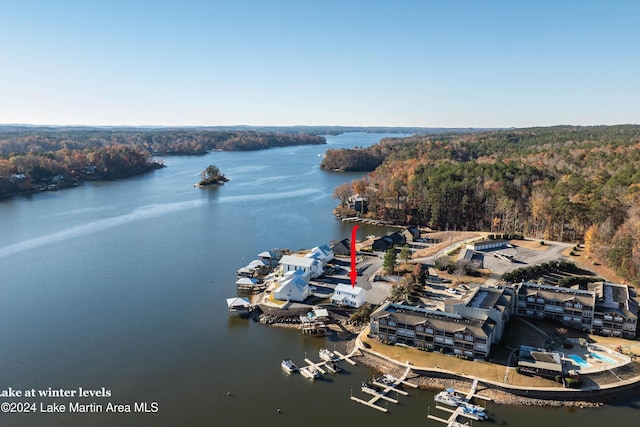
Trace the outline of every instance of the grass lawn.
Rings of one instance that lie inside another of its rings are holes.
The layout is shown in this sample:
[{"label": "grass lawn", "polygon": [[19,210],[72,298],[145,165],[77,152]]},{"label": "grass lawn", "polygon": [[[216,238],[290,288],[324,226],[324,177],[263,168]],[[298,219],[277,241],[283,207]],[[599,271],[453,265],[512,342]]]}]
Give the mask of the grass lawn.
[{"label": "grass lawn", "polygon": [[505,367],[500,365],[481,361],[469,361],[457,358],[450,355],[443,355],[439,353],[422,351],[414,348],[401,346],[392,346],[383,344],[376,340],[367,338],[364,335],[362,341],[370,345],[372,350],[398,361],[402,363],[408,361],[412,364],[419,367],[434,367],[448,370],[458,374],[470,376],[477,376],[496,381],[503,381],[505,373]]},{"label": "grass lawn", "polygon": [[559,385],[554,381],[538,377],[521,375],[516,372],[514,368],[507,368],[503,365],[481,361],[469,361],[438,353],[422,351],[414,348],[401,346],[394,346],[383,344],[376,340],[364,337],[362,341],[368,343],[372,350],[403,363],[407,361],[418,367],[431,367],[445,369],[457,374],[481,378],[504,383],[506,374],[506,382],[513,385],[535,387],[555,387]]}]

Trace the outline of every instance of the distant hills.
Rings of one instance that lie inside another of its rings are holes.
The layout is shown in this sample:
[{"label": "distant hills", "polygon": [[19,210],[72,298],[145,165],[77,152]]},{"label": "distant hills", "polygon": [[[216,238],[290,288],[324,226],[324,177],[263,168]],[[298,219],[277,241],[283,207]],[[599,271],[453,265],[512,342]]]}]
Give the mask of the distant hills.
[{"label": "distant hills", "polygon": [[0,124],[0,133],[13,132],[31,132],[35,131],[52,132],[83,131],[89,130],[100,131],[140,132],[151,131],[174,131],[178,130],[195,131],[215,131],[219,132],[238,131],[249,131],[271,133],[279,133],[294,134],[301,133],[313,135],[334,135],[352,132],[383,133],[398,133],[422,135],[453,132],[458,133],[468,133],[492,130],[496,130],[500,128],[454,128],[432,127],[378,127],[344,126],[308,126],[304,125],[294,126],[256,126],[244,125],[222,126],[186,126],[182,127],[160,126],[91,126],[73,125],[55,126],[19,124]]}]

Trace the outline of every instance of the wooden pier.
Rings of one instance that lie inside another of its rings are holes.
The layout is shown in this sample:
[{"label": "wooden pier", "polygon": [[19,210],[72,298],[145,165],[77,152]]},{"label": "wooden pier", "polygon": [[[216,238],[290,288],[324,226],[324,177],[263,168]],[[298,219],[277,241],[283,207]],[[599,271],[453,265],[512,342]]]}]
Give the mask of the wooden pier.
[{"label": "wooden pier", "polygon": [[375,385],[383,388],[383,390],[375,394],[362,390],[365,392],[374,395],[367,401],[351,395],[350,399],[355,401],[364,405],[383,412],[388,412],[387,409],[376,404],[377,401],[382,400],[393,403],[398,403],[398,400],[391,398],[386,395],[393,390],[400,395],[408,395],[408,393],[397,388],[400,384],[405,384],[417,389],[417,385],[407,382],[406,379],[411,370],[411,366],[407,366],[406,370],[400,378],[394,378],[394,381],[390,384],[384,384],[373,381]]}]

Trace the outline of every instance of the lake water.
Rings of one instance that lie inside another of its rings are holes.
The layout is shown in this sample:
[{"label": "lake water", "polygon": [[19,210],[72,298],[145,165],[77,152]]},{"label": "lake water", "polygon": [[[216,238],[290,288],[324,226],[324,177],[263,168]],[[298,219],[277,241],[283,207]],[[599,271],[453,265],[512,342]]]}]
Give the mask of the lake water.
[{"label": "lake water", "polygon": [[[345,349],[325,338],[302,336],[299,331],[268,327],[251,321],[228,318],[225,299],[235,295],[235,270],[253,260],[259,252],[273,248],[302,249],[350,236],[351,227],[333,219],[333,188],[360,175],[328,173],[319,169],[320,157],[328,147],[370,146],[384,136],[379,134],[350,134],[327,137],[329,145],[284,148],[253,152],[215,152],[203,157],[165,157],[166,168],[136,178],[104,183],[90,183],[78,188],[0,201],[0,390],[84,389],[109,391],[111,397],[0,398],[0,402],[37,403],[37,413],[0,413],[1,426],[260,426],[441,425],[425,418],[433,403],[433,393],[413,390],[385,415],[349,400],[350,392],[361,397],[360,382],[374,374],[364,366],[347,367],[348,373],[311,383],[297,375],[287,376],[281,371],[280,360],[290,357],[300,364],[306,355],[316,361],[319,347]],[[616,426],[632,426],[640,400],[586,410],[504,407],[489,403],[490,424],[521,426],[601,425],[616,420]],[[157,402],[156,413],[68,413],[70,402],[102,405],[106,411],[107,403],[130,405]],[[192,187],[208,164],[216,164],[231,181],[218,189],[199,189]],[[67,413],[40,413],[40,406],[56,402],[67,407]],[[361,237],[381,230],[362,226]]]}]

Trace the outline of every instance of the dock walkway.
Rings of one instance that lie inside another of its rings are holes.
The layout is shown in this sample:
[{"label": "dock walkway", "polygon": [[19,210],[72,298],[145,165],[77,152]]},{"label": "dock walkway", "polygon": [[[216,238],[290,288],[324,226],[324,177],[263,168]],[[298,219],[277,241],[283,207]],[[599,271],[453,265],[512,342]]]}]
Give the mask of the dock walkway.
[{"label": "dock walkway", "polygon": [[368,401],[351,395],[351,400],[353,400],[364,405],[383,412],[388,412],[387,408],[377,405],[376,402],[380,400],[384,400],[388,402],[398,403],[398,400],[387,396],[388,392],[394,391],[399,394],[408,395],[408,393],[397,388],[401,383],[417,389],[417,385],[411,383],[406,380],[411,370],[411,366],[407,366],[406,370],[400,378],[395,378],[391,384],[385,384],[373,381],[376,386],[383,388],[383,390],[374,394]]},{"label": "dock walkway", "polygon": [[[327,361],[313,362],[313,361],[305,357],[304,361],[308,364],[299,369],[308,368],[313,368],[322,374],[326,374],[326,371],[322,368],[329,362]],[[337,351],[332,351],[337,357],[335,360],[336,362],[343,361],[343,360],[352,365],[356,365],[356,362],[351,359],[359,349],[355,348],[349,354],[345,355]]]},{"label": "dock walkway", "polygon": [[[451,413],[448,419],[444,419],[430,414],[428,414],[427,418],[431,419],[447,424],[448,427],[460,427],[467,426],[467,423],[463,424],[457,421],[457,417],[461,416],[475,420],[481,419],[472,414],[463,412],[463,404],[454,409],[447,408],[436,405],[436,408]],[[468,403],[471,398],[475,397],[487,400],[492,400],[489,398],[475,394],[478,386],[478,378],[475,378],[470,389],[463,400]],[[456,390],[456,392],[460,392]]]}]

